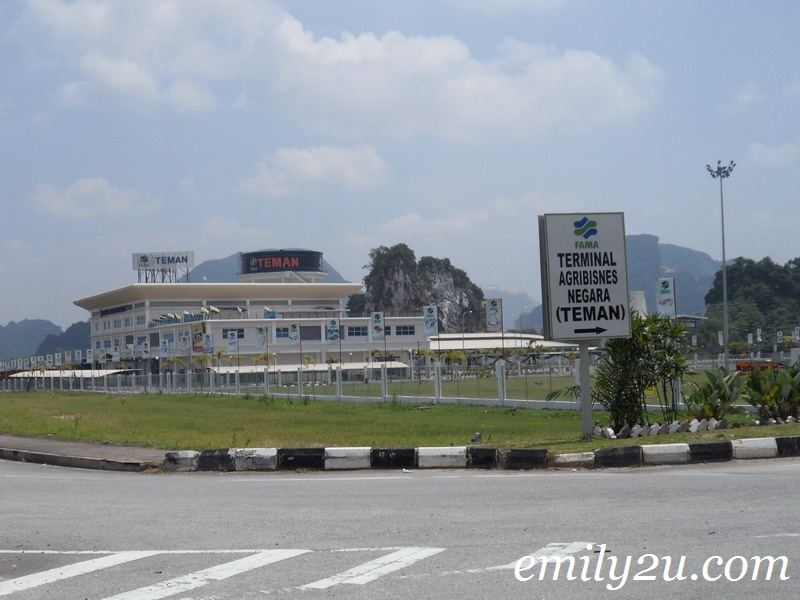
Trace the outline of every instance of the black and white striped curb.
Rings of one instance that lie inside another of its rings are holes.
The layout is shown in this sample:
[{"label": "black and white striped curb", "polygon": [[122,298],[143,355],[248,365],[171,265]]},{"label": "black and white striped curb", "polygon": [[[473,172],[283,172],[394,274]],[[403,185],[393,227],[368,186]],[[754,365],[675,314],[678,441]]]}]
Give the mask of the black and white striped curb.
[{"label": "black and white striped curb", "polygon": [[178,451],[166,453],[163,465],[166,472],[214,471],[358,470],[363,469],[501,469],[505,470],[554,469],[578,469],[690,464],[736,460],[800,456],[800,436],[687,443],[673,443],[646,445],[630,445],[599,449],[591,452],[550,455],[545,448],[490,448],[481,446],[411,447],[387,448],[364,447],[300,448],[230,448],[195,451]]}]

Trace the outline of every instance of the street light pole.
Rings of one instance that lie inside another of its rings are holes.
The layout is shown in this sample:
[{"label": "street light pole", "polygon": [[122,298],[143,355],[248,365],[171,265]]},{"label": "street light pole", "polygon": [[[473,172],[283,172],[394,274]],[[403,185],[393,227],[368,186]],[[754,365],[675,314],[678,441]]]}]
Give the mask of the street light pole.
[{"label": "street light pole", "polygon": [[715,170],[710,165],[706,165],[708,171],[714,179],[719,179],[720,187],[721,224],[722,238],[722,277],[723,299],[723,349],[724,367],[727,372],[729,366],[729,342],[728,309],[727,290],[725,236],[724,211],[723,190],[723,179],[728,178],[731,174],[735,164],[732,160],[729,166],[722,166],[720,159]]}]

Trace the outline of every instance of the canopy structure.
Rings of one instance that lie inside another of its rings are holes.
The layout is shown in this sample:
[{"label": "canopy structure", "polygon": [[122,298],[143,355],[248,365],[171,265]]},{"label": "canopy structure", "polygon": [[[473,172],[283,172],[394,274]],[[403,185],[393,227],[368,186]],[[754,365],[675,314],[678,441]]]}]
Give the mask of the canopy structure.
[{"label": "canopy structure", "polygon": [[[375,369],[380,369],[382,365],[386,365],[387,369],[408,369],[409,365],[405,363],[397,361],[391,361],[379,362],[356,362],[312,364],[304,365],[297,364],[277,365],[272,364],[268,368],[270,373],[295,373],[299,370],[306,372],[316,373],[334,371],[340,367],[344,371],[352,370]],[[218,367],[212,367],[209,369],[220,374],[233,373],[263,373],[266,368],[264,364],[252,365],[254,364],[230,365],[226,365]]]},{"label": "canopy structure", "polygon": [[42,370],[33,370],[21,371],[9,376],[12,378],[26,379],[31,378],[64,378],[87,379],[119,374],[135,374],[139,372],[138,370],[126,369],[85,369],[66,369],[60,370],[56,369]]}]

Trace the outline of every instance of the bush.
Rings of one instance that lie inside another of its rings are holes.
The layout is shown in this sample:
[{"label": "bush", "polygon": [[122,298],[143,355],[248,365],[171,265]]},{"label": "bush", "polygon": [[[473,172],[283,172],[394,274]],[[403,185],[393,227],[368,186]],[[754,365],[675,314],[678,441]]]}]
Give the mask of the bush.
[{"label": "bush", "polygon": [[713,371],[705,372],[706,381],[701,385],[691,382],[688,385],[694,388],[693,392],[686,398],[686,404],[698,419],[708,419],[713,417],[718,420],[722,419],[726,414],[740,412],[739,408],[734,405],[739,401],[747,398],[747,380],[745,374],[737,371],[729,373],[722,368]]},{"label": "bush", "polygon": [[800,365],[796,364],[782,369],[768,369],[763,373],[754,373],[749,376],[746,398],[751,405],[756,408],[760,417],[786,420],[790,416],[797,419],[800,406]]}]

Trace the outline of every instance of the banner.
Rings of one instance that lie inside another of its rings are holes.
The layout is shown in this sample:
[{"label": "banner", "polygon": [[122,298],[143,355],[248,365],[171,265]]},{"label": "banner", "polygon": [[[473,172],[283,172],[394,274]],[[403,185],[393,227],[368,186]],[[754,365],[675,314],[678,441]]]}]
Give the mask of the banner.
[{"label": "banner", "polygon": [[494,333],[503,332],[503,326],[502,303],[502,298],[490,298],[486,300],[486,326],[487,332]]},{"label": "banner", "polygon": [[381,341],[385,339],[384,320],[384,316],[383,312],[373,312],[371,315],[370,338],[371,341]]},{"label": "banner", "polygon": [[227,333],[227,349],[230,354],[238,354],[239,347],[238,338],[238,334],[236,330],[229,330]]},{"label": "banner", "polygon": [[213,338],[211,333],[202,334],[202,341],[201,348],[200,352],[209,355],[209,356],[214,354],[214,349]]},{"label": "banner", "polygon": [[[170,354],[169,341],[163,338],[160,343],[160,355],[161,359],[166,359],[170,358]],[[119,359],[114,359],[117,360]]]},{"label": "banner", "polygon": [[427,339],[433,336],[438,336],[438,310],[437,306],[429,305],[423,307],[424,334]]},{"label": "banner", "polygon": [[204,353],[204,330],[203,323],[196,323],[191,326],[192,352],[197,353]]},{"label": "banner", "polygon": [[262,352],[266,351],[267,345],[267,331],[266,327],[260,326],[256,328],[256,347],[258,351]]},{"label": "banner", "polygon": [[676,316],[676,306],[675,283],[674,278],[658,278],[656,286],[656,298],[657,314],[670,317],[674,319]]},{"label": "banner", "polygon": [[297,345],[300,341],[300,328],[298,323],[291,323],[289,325],[288,340],[290,345]]},{"label": "banner", "polygon": [[340,340],[339,321],[338,319],[329,319],[327,323],[326,332],[326,340],[329,342],[336,342]]},{"label": "banner", "polygon": [[188,355],[190,352],[190,338],[184,334],[179,337],[179,353],[182,355]]},{"label": "banner", "polygon": [[142,358],[145,359],[149,359],[151,356],[151,350],[149,341],[146,341],[142,343]]}]

